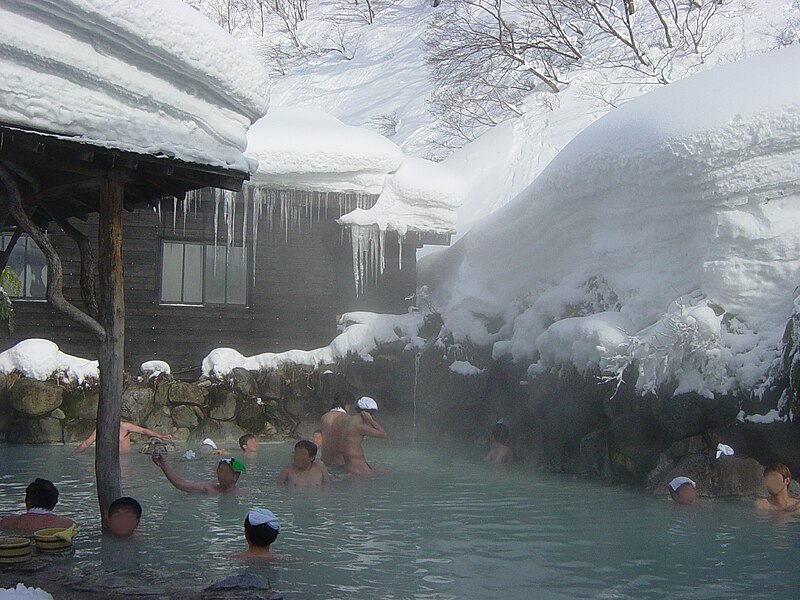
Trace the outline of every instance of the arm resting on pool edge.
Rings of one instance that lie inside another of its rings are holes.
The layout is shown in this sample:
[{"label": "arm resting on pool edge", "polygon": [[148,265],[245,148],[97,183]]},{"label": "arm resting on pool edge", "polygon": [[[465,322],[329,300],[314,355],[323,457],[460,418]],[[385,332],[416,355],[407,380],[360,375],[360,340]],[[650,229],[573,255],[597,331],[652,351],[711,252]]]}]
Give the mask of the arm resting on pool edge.
[{"label": "arm resting on pool edge", "polygon": [[182,479],[166,461],[163,456],[152,455],[152,460],[164,473],[171,484],[178,489],[190,493],[209,493],[216,491],[212,484],[201,482],[190,482]]}]

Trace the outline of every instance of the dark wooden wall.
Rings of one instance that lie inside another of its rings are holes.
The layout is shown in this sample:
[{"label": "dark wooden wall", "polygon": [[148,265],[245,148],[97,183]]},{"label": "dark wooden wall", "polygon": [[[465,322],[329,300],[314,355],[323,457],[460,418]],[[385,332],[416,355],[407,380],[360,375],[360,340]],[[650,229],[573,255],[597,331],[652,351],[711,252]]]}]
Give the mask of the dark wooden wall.
[{"label": "dark wooden wall", "polygon": [[[404,244],[402,270],[398,264],[399,244],[395,234],[387,234],[385,272],[376,285],[370,285],[364,295],[356,299],[349,235],[335,221],[339,210],[330,210],[328,219],[302,217],[299,230],[275,225],[270,232],[265,215],[260,219],[254,283],[248,266],[249,305],[170,306],[160,303],[161,265],[161,240],[214,241],[214,202],[206,200],[184,218],[179,207],[173,228],[172,202],[163,202],[161,216],[148,207],[124,215],[124,248],[126,320],[126,367],[134,373],[144,360],[165,359],[177,375],[198,376],[202,359],[215,347],[232,347],[247,356],[265,352],[279,352],[291,349],[311,349],[327,345],[336,334],[336,316],[346,311],[405,312],[411,302],[404,299],[415,292],[416,245]],[[0,349],[6,349],[22,339],[37,337],[51,339],[65,352],[87,358],[96,358],[96,343],[90,334],[43,302],[17,300],[15,304],[17,329],[0,340]],[[65,275],[65,296],[79,306],[79,257],[76,246],[61,232],[52,228],[52,238],[62,257]],[[242,244],[242,203],[238,204],[234,228],[235,244]],[[96,221],[74,224],[96,243]],[[224,245],[227,232],[220,207],[218,222],[218,241]],[[249,212],[246,238],[252,262],[252,216]]]}]

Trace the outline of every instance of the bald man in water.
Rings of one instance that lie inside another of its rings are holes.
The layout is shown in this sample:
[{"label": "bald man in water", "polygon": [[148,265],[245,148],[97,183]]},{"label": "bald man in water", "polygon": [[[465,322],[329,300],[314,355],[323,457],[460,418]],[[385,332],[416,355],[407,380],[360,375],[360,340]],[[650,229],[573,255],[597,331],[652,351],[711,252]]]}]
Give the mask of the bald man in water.
[{"label": "bald man in water", "polygon": [[[131,449],[130,434],[135,433],[157,438],[164,441],[172,440],[172,436],[168,434],[163,435],[153,431],[128,422],[121,421],[119,431],[119,450],[120,454],[131,454]],[[75,453],[82,453],[95,442],[97,432],[96,428],[89,437],[74,450]]]},{"label": "bald man in water", "polygon": [[375,420],[373,415],[377,412],[377,404],[372,398],[362,397],[356,404],[356,414],[349,417],[342,427],[341,438],[341,448],[344,456],[346,469],[351,474],[364,476],[377,474],[379,471],[367,463],[362,445],[364,437],[371,437],[385,439],[387,434],[381,425]]}]

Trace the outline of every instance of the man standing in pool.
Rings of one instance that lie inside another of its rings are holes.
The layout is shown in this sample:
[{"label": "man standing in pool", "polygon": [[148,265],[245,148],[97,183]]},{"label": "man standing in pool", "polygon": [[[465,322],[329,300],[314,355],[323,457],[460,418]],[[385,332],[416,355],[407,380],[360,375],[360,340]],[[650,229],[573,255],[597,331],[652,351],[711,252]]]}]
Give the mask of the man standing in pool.
[{"label": "man standing in pool", "polygon": [[182,479],[168,463],[163,455],[153,453],[152,460],[163,472],[172,485],[178,489],[189,493],[206,494],[232,494],[240,493],[237,483],[241,474],[246,472],[246,466],[236,458],[226,458],[219,461],[216,471],[218,483],[200,482],[192,482]]},{"label": "man standing in pool", "polygon": [[354,398],[352,394],[344,389],[335,394],[333,407],[321,417],[321,433],[322,437],[321,452],[321,457],[326,466],[333,468],[344,466],[345,460],[342,450],[342,428],[349,418],[348,414],[354,404]]},{"label": "man standing in pool", "polygon": [[350,417],[343,425],[341,435],[342,443],[341,448],[344,456],[346,470],[350,473],[356,475],[373,475],[378,473],[379,471],[367,463],[362,443],[365,437],[371,437],[385,439],[387,434],[381,425],[372,417],[379,409],[374,399],[364,396],[356,404],[356,414]]},{"label": "man standing in pool", "polygon": [[[164,441],[172,440],[172,436],[168,434],[163,435],[153,431],[121,420],[119,430],[119,450],[120,454],[131,454],[131,449],[130,434],[135,433],[157,438]],[[80,453],[84,451],[94,443],[96,439],[96,430],[94,430],[91,435],[74,450],[75,453]]]}]

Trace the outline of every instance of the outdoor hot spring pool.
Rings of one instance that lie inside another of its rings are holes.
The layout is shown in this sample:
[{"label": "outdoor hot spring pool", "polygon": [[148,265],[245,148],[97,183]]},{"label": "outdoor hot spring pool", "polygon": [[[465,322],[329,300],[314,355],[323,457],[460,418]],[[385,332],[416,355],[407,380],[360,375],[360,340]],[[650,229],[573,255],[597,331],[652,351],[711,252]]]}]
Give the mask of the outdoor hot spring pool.
[{"label": "outdoor hot spring pool", "polygon": [[[608,486],[569,476],[544,474],[524,467],[490,468],[482,463],[481,449],[449,444],[367,443],[369,460],[392,469],[392,474],[366,481],[340,479],[324,490],[294,490],[276,487],[271,480],[290,455],[291,443],[263,445],[240,482],[247,493],[237,497],[193,496],[174,490],[145,454],[122,457],[124,490],[141,501],[145,513],[135,539],[123,542],[100,538],[93,480],[93,452],[73,456],[70,447],[2,446],[0,514],[20,510],[25,486],[38,475],[55,481],[61,491],[60,512],[76,519],[82,526],[74,556],[58,560],[108,586],[118,581],[150,588],[202,587],[236,573],[257,572],[288,598],[404,599],[683,598],[800,598],[800,519],[787,521],[754,516],[747,502],[714,502],[686,510],[641,491]],[[249,507],[267,507],[282,520],[282,532],[273,548],[298,560],[256,566],[235,563],[226,556],[244,548],[241,520]],[[214,460],[181,463],[173,453],[178,472],[190,479],[212,478]]]}]

